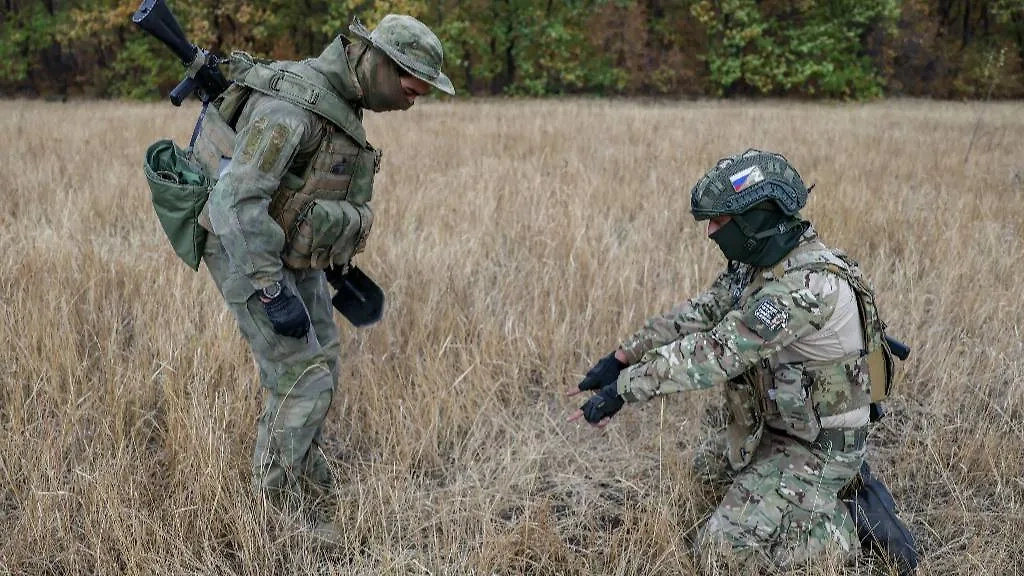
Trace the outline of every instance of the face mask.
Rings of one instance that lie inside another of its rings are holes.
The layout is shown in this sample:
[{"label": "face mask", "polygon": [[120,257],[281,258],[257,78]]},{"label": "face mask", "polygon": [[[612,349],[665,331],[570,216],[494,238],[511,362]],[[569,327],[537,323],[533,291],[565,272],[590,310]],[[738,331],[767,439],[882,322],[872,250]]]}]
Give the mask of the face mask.
[{"label": "face mask", "polygon": [[800,238],[809,226],[808,222],[787,217],[777,212],[765,210],[753,210],[746,213],[734,216],[727,224],[709,237],[718,245],[727,259],[741,262],[758,267],[768,267],[777,263],[799,243]]},{"label": "face mask", "polygon": [[749,255],[749,251],[747,245],[748,239],[736,221],[734,218],[709,236],[718,246],[726,258],[730,261],[738,261],[743,262]]},{"label": "face mask", "polygon": [[356,74],[363,93],[362,103],[365,108],[377,112],[407,110],[412,104],[405,95],[400,79],[398,66],[382,50],[370,47],[363,55],[356,67]]}]

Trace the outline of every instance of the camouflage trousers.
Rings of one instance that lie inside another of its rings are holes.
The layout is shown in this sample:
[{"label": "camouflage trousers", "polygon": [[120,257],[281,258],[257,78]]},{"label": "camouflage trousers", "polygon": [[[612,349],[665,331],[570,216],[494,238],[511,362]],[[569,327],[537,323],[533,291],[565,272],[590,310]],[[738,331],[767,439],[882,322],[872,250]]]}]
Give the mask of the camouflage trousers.
[{"label": "camouflage trousers", "polygon": [[283,284],[300,297],[311,319],[311,329],[305,338],[299,339],[280,335],[274,331],[263,306],[247,277],[232,267],[220,241],[212,233],[208,239],[203,258],[214,281],[234,316],[241,333],[249,345],[259,370],[260,382],[266,392],[264,408],[259,419],[252,465],[252,481],[254,489],[267,491],[276,501],[285,496],[319,496],[330,491],[333,478],[321,446],[322,429],[339,377],[339,337],[326,280],[323,271],[284,269]]},{"label": "camouflage trousers", "polygon": [[699,448],[693,462],[696,477],[708,484],[728,487],[720,503],[698,535],[697,553],[705,573],[726,573],[730,570],[772,564],[781,568],[792,568],[828,556],[840,560],[860,547],[853,519],[837,494],[856,477],[865,453],[865,448],[846,452],[823,452],[788,436],[766,431],[751,463],[739,471],[733,471],[727,461],[724,435],[712,436]]}]

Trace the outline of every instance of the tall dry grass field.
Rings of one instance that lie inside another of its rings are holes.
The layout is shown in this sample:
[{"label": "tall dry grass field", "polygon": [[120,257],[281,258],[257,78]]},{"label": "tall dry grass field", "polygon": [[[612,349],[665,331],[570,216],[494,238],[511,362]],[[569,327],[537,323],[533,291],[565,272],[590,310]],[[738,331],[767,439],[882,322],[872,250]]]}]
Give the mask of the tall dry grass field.
[{"label": "tall dry grass field", "polygon": [[[688,470],[694,448],[708,432],[701,416],[721,399],[718,391],[680,395],[623,410],[604,431],[564,422],[582,401],[563,397],[588,367],[646,319],[706,287],[725,262],[688,213],[690,187],[717,158],[753,146],[783,151],[815,187],[806,213],[829,244],[849,250],[873,278],[891,332],[914,348],[889,416],[872,432],[870,462],[891,488],[923,551],[922,574],[1024,574],[1024,297],[1024,105],[905,102],[870,104],[547,102],[422,103],[408,112],[368,116],[370,140],[386,151],[375,194],[376,226],[361,264],[388,291],[387,317],[375,327],[357,331],[340,319],[344,370],[326,430],[342,502],[335,516],[345,541],[335,549],[319,546],[295,523],[272,514],[248,489],[254,431],[262,396],[249,352],[204,268],[194,273],[176,258],[156,222],[140,166],[146,145],[165,136],[186,144],[197,108],[115,103],[0,102],[0,313],[0,574],[693,574],[689,545],[716,502]],[[857,565],[801,567],[805,574],[869,574],[863,559]]]}]

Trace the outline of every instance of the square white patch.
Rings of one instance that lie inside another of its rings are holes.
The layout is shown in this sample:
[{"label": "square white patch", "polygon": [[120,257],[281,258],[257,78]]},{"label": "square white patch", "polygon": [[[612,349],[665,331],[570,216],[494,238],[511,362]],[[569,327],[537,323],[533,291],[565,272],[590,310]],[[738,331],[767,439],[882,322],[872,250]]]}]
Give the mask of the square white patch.
[{"label": "square white patch", "polygon": [[755,318],[764,324],[766,328],[773,331],[777,330],[785,324],[789,317],[788,312],[775,304],[772,300],[767,299],[762,301],[754,311]]}]

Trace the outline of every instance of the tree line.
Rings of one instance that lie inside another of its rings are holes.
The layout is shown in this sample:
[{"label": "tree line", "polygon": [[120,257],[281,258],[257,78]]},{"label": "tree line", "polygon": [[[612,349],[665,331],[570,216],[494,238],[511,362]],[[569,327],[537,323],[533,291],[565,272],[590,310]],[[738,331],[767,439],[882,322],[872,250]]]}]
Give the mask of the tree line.
[{"label": "tree line", "polygon": [[[222,56],[239,49],[261,58],[298,59],[315,55],[356,16],[370,28],[388,11],[414,15],[432,28],[445,44],[445,69],[462,95],[542,96],[568,94],[615,96],[730,97],[777,97],[863,99],[891,96],[950,98],[1018,98],[1024,95],[1024,0],[260,0],[169,0],[169,5],[192,42]],[[184,72],[181,65],[166,48],[130,22],[139,0],[3,0],[0,11],[0,94],[10,96],[155,98],[164,96]]]}]

